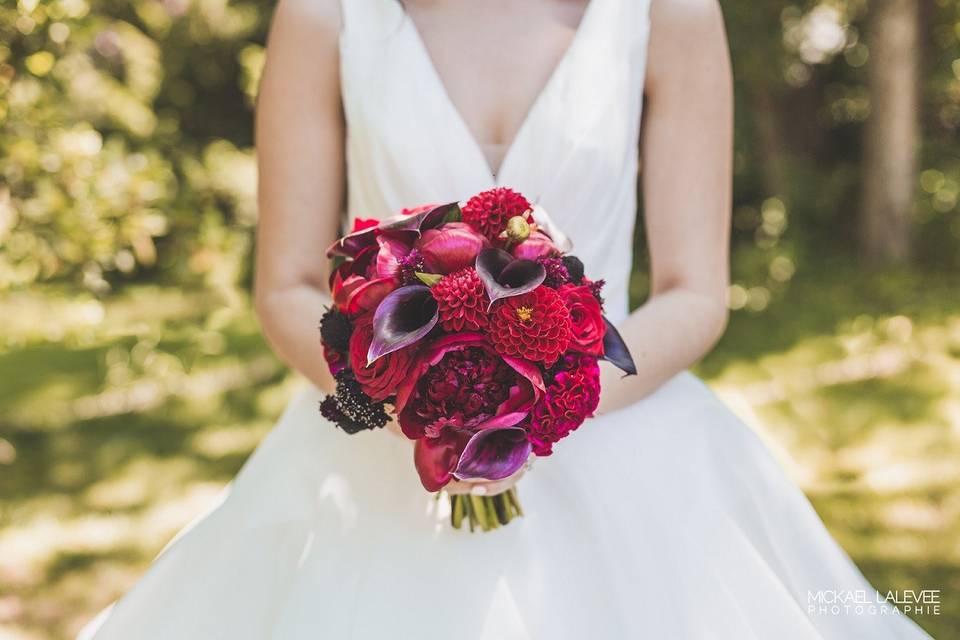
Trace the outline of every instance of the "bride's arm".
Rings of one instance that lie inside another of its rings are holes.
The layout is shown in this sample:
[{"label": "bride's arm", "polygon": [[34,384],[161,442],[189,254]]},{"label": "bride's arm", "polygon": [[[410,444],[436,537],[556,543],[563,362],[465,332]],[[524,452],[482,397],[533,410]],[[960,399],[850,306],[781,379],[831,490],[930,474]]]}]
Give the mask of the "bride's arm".
[{"label": "bride's arm", "polygon": [[329,264],[323,250],[336,239],[345,191],[344,126],[340,95],[338,37],[340,18],[337,0],[282,0],[276,9],[269,38],[256,115],[256,143],[259,166],[259,219],[257,239],[255,290],[256,311],[268,341],[283,360],[324,390],[332,390],[333,385],[319,343],[318,322],[330,300],[327,284]]},{"label": "bride's arm", "polygon": [[619,327],[637,365],[638,375],[621,379],[614,367],[604,365],[603,395],[599,412],[612,411],[647,395],[671,377],[700,359],[722,335],[727,319],[728,257],[731,185],[732,122],[732,80],[722,16],[716,0],[653,0],[642,146],[644,209],[651,260],[651,297]]}]

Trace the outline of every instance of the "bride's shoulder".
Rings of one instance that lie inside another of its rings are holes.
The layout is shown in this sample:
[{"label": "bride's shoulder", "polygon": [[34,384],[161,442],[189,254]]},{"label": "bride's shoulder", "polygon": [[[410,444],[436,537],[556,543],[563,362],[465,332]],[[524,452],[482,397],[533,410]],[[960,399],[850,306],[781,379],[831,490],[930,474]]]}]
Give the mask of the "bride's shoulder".
[{"label": "bride's shoulder", "polygon": [[650,0],[650,33],[648,63],[648,88],[661,77],[672,82],[677,77],[699,67],[717,57],[726,55],[726,37],[722,11],[718,0]]},{"label": "bride's shoulder", "polygon": [[690,38],[698,34],[712,31],[716,29],[718,25],[722,28],[722,13],[719,0],[650,0],[650,17],[652,25],[662,32],[670,32]]},{"label": "bride's shoulder", "polygon": [[275,10],[276,19],[289,18],[313,29],[320,29],[326,32],[335,33],[340,31],[343,21],[341,0],[279,0]]}]

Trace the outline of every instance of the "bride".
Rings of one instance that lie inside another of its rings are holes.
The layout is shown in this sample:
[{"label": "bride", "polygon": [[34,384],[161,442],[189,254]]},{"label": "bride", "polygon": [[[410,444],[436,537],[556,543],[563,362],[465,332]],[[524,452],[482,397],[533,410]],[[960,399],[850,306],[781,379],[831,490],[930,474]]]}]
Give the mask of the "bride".
[{"label": "bride", "polygon": [[[80,637],[107,640],[456,638],[460,640],[667,639],[913,639],[929,637],[877,594],[830,536],[801,492],[787,479],[760,442],[687,368],[710,349],[725,328],[732,121],[731,77],[722,20],[715,0],[616,0],[281,0],[274,19],[256,117],[261,189],[255,304],[265,332],[278,354],[310,381],[212,509],[177,534],[133,590],[90,623]],[[331,386],[316,327],[328,301],[325,248],[353,218],[388,216],[404,206],[461,199],[496,186],[510,186],[541,204],[570,238],[593,277],[606,279],[607,310],[631,348],[641,374],[624,379],[607,366],[600,409],[571,439],[525,474],[495,483],[453,484],[448,490],[496,493],[517,484],[527,515],[496,531],[477,535],[449,527],[445,504],[423,491],[412,463],[412,445],[390,428],[348,436],[320,417],[317,403]],[[637,177],[642,159],[646,234],[650,241],[652,296],[641,308],[627,312]]]}]

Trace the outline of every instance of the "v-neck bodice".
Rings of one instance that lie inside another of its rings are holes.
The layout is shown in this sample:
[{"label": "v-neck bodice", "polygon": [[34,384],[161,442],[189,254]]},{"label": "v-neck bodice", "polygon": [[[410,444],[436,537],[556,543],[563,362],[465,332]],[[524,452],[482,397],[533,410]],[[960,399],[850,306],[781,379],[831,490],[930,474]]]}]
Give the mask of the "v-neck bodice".
[{"label": "v-neck bodice", "polygon": [[625,315],[636,203],[639,130],[649,28],[648,0],[589,0],[577,30],[507,146],[495,177],[486,155],[452,101],[415,25],[397,0],[341,0],[344,25],[340,38],[341,84],[347,130],[348,217],[384,217],[402,208],[429,202],[460,200],[494,186],[510,186],[543,206],[574,243],[574,252],[584,260],[592,277],[607,279],[608,311],[612,317]]},{"label": "v-neck bodice", "polygon": [[516,147],[523,144],[528,123],[534,120],[542,102],[546,101],[570,59],[576,56],[585,31],[589,29],[595,4],[595,0],[588,0],[587,5],[571,40],[551,70],[545,83],[536,94],[513,137],[502,145],[502,154],[500,161],[496,166],[492,166],[483,150],[485,146],[493,146],[500,147],[501,145],[485,145],[471,130],[460,109],[453,100],[441,75],[417,26],[409,13],[405,13],[405,24],[418,49],[424,60],[424,65],[429,73],[434,77],[438,101],[447,103],[451,116],[463,131],[465,139],[480,152],[479,156],[483,159],[483,169],[496,182],[502,180],[508,169],[507,165]]}]

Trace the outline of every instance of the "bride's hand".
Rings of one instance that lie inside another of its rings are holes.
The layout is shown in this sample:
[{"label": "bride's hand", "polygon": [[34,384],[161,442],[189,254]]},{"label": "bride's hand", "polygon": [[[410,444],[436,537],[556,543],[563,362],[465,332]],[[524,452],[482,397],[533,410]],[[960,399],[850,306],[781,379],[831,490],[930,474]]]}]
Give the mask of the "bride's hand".
[{"label": "bride's hand", "polygon": [[[513,487],[527,469],[526,465],[507,478],[495,481],[478,480],[452,481],[443,488],[448,494],[464,494],[473,493],[479,495],[493,496],[506,491]],[[390,420],[385,427],[396,436],[407,440],[394,416]]]},{"label": "bride's hand", "polygon": [[512,475],[504,479],[495,481],[479,480],[466,480],[460,481],[454,480],[447,484],[443,490],[450,494],[471,494],[485,496],[493,496],[502,493],[511,489],[524,474],[527,468],[526,465]]}]

